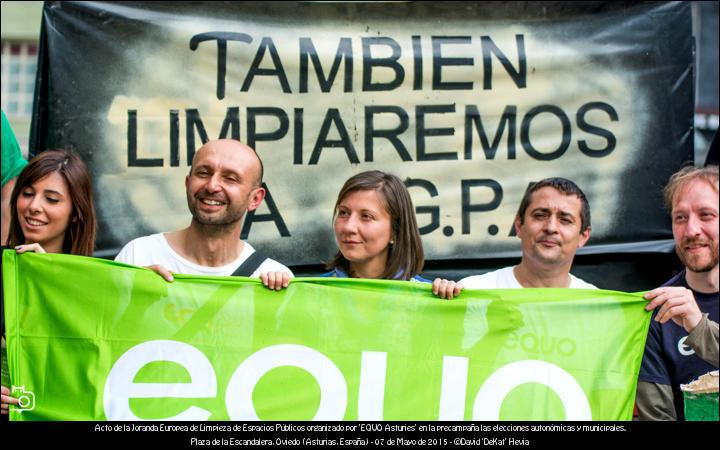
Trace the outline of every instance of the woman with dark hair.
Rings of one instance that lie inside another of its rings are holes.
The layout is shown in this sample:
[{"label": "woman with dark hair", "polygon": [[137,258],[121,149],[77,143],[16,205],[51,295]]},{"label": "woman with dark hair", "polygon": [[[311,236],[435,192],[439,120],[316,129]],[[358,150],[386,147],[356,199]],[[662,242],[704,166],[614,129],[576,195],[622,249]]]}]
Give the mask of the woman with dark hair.
[{"label": "woman with dark hair", "polygon": [[[96,232],[96,221],[90,174],[82,160],[76,154],[63,150],[47,150],[32,159],[18,177],[11,196],[11,219],[7,244],[19,253],[30,251],[41,253],[63,253],[87,256],[92,256],[94,248]],[[2,414],[7,415],[10,402],[17,405],[17,399],[9,396],[9,391],[3,383],[1,400]],[[3,341],[3,364],[5,364],[5,350]],[[4,322],[2,331],[4,337]]]},{"label": "woman with dark hair", "polygon": [[379,171],[367,171],[356,175],[347,180],[340,192],[334,208],[334,230],[339,249],[334,258],[326,266],[331,271],[323,276],[426,281],[419,276],[424,264],[424,253],[411,198],[404,184],[397,176]]},{"label": "woman with dark hair", "polygon": [[[424,264],[424,253],[411,198],[403,182],[397,176],[379,171],[367,171],[355,175],[346,181],[339,194],[334,209],[333,225],[339,250],[326,267],[331,271],[321,276],[418,281],[430,282],[419,276]],[[260,275],[264,285],[272,289],[280,289],[288,285],[289,277],[276,271]]]},{"label": "woman with dark hair", "polygon": [[76,154],[62,150],[48,150],[33,158],[18,178],[11,196],[11,220],[8,241],[8,246],[19,247],[17,252],[32,250],[40,252],[63,253],[87,256],[93,255],[96,231],[96,220],[93,202],[91,178],[85,164]]}]

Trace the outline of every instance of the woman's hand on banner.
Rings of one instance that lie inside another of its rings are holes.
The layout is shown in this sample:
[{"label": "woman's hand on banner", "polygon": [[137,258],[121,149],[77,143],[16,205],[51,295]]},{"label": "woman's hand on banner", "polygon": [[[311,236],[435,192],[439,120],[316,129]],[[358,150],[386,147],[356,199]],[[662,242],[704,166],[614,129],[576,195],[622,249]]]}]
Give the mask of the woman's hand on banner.
[{"label": "woman's hand on banner", "polygon": [[19,399],[15,398],[10,395],[10,391],[6,386],[1,386],[1,397],[0,395],[1,403],[1,415],[8,415],[9,405],[12,404],[19,405]]},{"label": "woman's hand on banner", "polygon": [[34,243],[32,244],[19,245],[14,248],[18,254],[21,254],[25,252],[31,252],[40,253],[42,254],[47,253],[43,247],[38,243]]},{"label": "woman's hand on banner", "polygon": [[440,278],[436,278],[432,284],[432,288],[433,294],[443,299],[451,300],[459,295],[463,288],[463,285],[457,282]]}]

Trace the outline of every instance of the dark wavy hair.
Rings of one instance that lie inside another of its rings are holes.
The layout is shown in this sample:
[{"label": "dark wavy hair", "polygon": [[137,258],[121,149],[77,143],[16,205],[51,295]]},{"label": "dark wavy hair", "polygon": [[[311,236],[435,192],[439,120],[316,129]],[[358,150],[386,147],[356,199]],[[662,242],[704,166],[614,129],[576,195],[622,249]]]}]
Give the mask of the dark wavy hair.
[{"label": "dark wavy hair", "polygon": [[[387,263],[384,271],[380,278],[385,279],[395,279],[399,272],[402,279],[408,280],[421,273],[424,263],[424,254],[411,197],[405,185],[397,176],[379,171],[367,171],[355,175],[346,181],[339,193],[334,209],[333,223],[337,215],[338,205],[350,194],[357,191],[372,190],[378,192],[391,219],[392,234],[394,238],[394,244],[389,246]],[[339,250],[334,258],[326,264],[328,271],[338,267],[349,273],[349,262]]]},{"label": "dark wavy hair", "polygon": [[516,216],[522,225],[524,222],[524,215],[531,202],[532,194],[538,190],[545,187],[551,187],[567,195],[574,195],[580,199],[581,203],[581,209],[580,213],[581,221],[581,233],[591,227],[591,219],[589,202],[583,191],[571,180],[559,177],[546,178],[535,183],[529,186],[524,195]]},{"label": "dark wavy hair", "polygon": [[93,202],[92,183],[88,169],[81,159],[74,153],[64,150],[47,150],[33,158],[18,177],[12,193],[10,202],[11,216],[8,242],[10,246],[25,244],[25,237],[21,228],[17,212],[17,200],[23,189],[54,172],[60,174],[67,184],[73,207],[69,224],[65,234],[63,245],[63,253],[87,256],[92,256],[95,244],[96,230],[96,216]]}]

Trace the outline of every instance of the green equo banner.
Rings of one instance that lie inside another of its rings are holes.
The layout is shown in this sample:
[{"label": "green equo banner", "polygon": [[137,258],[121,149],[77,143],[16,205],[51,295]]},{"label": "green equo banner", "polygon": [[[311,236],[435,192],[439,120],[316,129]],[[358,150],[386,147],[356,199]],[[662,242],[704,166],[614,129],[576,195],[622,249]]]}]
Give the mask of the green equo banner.
[{"label": "green equo banner", "polygon": [[637,377],[650,318],[641,295],[597,290],[543,289],[464,291],[457,300],[445,301],[433,297],[429,285],[404,282],[344,279],[297,278],[282,292],[267,291],[256,279],[178,275],[172,284],[148,270],[102,260],[64,255],[17,254],[8,250],[2,254],[8,358],[13,392],[22,399],[21,407],[11,411],[11,420],[592,420],[631,420]]}]

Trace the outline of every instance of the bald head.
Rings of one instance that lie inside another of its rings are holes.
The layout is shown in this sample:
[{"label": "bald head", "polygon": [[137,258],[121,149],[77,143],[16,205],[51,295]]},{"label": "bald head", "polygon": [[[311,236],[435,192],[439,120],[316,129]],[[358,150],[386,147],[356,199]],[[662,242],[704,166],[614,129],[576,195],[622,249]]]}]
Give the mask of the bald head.
[{"label": "bald head", "polygon": [[210,154],[218,156],[224,162],[238,171],[254,177],[256,186],[261,186],[264,171],[262,162],[255,150],[245,144],[233,139],[219,139],[209,141],[202,146],[194,155],[190,172],[191,173],[198,163],[202,161]]},{"label": "bald head", "polygon": [[216,230],[232,230],[239,232],[237,228],[246,212],[255,210],[262,202],[266,191],[261,187],[262,163],[252,148],[235,140],[223,139],[208,142],[199,149],[194,156],[190,172],[185,181],[188,206],[193,218],[193,224],[212,227]]}]

